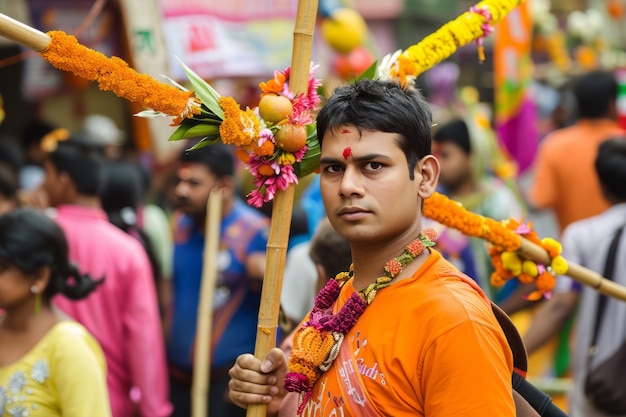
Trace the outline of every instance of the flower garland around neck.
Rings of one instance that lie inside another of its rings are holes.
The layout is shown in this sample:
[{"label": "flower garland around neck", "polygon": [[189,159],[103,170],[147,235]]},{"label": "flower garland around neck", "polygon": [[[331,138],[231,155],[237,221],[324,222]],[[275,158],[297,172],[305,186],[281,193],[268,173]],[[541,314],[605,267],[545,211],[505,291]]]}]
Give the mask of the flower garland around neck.
[{"label": "flower garland around neck", "polygon": [[298,409],[298,415],[301,415],[312,394],[313,387],[322,374],[329,369],[337,357],[344,337],[353,327],[363,312],[373,301],[378,291],[389,286],[395,277],[427,248],[435,245],[436,232],[432,229],[425,229],[419,236],[405,247],[401,255],[387,262],[382,276],[359,292],[354,292],[335,315],[332,310],[344,284],[353,276],[353,266],[350,267],[350,272],[340,272],[334,279],[330,279],[325,286],[315,298],[314,305],[306,321],[295,334],[289,365],[290,371],[286,377],[285,386],[288,391],[301,393],[302,397]]},{"label": "flower garland around neck", "polygon": [[504,222],[505,226],[519,235],[543,248],[550,256],[550,265],[542,265],[530,259],[525,258],[515,251],[508,251],[496,246],[490,246],[489,252],[494,270],[491,276],[490,281],[493,286],[500,287],[508,280],[517,277],[521,283],[530,283],[535,282],[536,290],[529,294],[526,298],[530,300],[537,300],[543,297],[550,298],[550,293],[556,283],[556,275],[565,275],[568,270],[567,260],[561,255],[562,247],[559,242],[551,238],[540,239],[537,234],[532,228],[532,223],[524,224],[512,219]]}]

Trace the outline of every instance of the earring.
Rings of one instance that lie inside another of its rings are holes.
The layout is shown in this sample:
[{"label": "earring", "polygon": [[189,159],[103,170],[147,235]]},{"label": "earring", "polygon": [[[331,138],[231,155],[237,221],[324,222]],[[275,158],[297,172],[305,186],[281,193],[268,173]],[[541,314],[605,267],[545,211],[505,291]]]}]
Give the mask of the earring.
[{"label": "earring", "polygon": [[36,285],[32,285],[30,289],[31,293],[36,295],[35,296],[35,311],[34,311],[36,316],[40,314],[41,308],[41,295],[39,291],[39,289]]}]

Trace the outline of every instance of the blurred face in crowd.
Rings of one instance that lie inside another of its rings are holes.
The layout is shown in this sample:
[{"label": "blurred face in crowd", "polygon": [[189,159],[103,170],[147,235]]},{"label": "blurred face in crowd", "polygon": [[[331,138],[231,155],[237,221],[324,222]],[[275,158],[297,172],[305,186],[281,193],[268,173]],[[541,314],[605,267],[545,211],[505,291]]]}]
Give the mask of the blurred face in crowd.
[{"label": "blurred face in crowd", "polygon": [[177,183],[175,189],[176,206],[184,213],[197,220],[204,220],[206,213],[206,206],[209,194],[214,187],[219,186],[219,181],[207,166],[199,163],[181,163],[177,170]]},{"label": "blurred face in crowd", "polygon": [[61,204],[68,203],[73,200],[74,190],[73,184],[67,173],[59,172],[52,162],[46,159],[44,163],[45,174],[45,178],[42,184],[42,187],[46,194],[50,206],[55,207]]},{"label": "blurred face in crowd", "polygon": [[433,142],[433,153],[439,161],[441,169],[439,180],[439,184],[446,188],[446,192],[453,193],[469,181],[472,181],[471,162],[471,156],[466,153],[460,146],[452,142],[444,141],[442,142]]}]

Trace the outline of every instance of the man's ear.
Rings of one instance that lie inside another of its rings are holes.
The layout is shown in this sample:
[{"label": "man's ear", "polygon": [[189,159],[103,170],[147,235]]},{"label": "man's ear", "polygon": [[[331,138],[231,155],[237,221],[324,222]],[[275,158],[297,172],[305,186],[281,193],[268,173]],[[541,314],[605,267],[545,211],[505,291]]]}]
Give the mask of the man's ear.
[{"label": "man's ear", "polygon": [[216,187],[223,192],[223,198],[230,198],[234,195],[235,191],[235,181],[234,177],[226,176],[217,180]]},{"label": "man's ear", "polygon": [[57,175],[59,185],[59,189],[62,190],[63,195],[68,199],[73,199],[77,192],[76,186],[74,182],[70,176],[67,172],[58,172]]},{"label": "man's ear", "polygon": [[416,179],[420,178],[418,193],[418,196],[422,199],[428,198],[433,194],[437,187],[440,170],[439,161],[432,155],[425,155],[418,163],[416,167]]}]

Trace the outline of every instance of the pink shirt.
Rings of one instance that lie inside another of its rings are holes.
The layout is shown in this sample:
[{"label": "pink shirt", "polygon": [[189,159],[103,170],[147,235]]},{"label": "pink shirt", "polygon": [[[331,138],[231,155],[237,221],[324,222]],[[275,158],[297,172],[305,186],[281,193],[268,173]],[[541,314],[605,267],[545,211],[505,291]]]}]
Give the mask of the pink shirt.
[{"label": "pink shirt", "polygon": [[113,417],[132,417],[136,407],[130,397],[130,390],[136,388],[141,392],[138,408],[142,417],[163,417],[171,414],[172,408],[168,400],[168,383],[163,339],[160,324],[156,292],[150,265],[146,254],[139,242],[111,224],[102,210],[72,205],[58,206],[56,219],[67,236],[71,260],[77,263],[81,272],[88,273],[95,279],[105,277],[105,282],[84,300],[73,301],[60,296],[55,298],[55,303],[59,308],[85,326],[101,345],[107,361],[107,381]]}]

